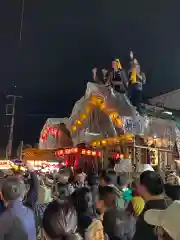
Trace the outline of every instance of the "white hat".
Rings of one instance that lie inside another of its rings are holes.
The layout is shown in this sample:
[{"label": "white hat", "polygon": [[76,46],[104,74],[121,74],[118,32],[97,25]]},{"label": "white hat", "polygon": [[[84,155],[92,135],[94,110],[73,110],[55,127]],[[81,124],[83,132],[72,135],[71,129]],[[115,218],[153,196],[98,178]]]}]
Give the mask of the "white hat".
[{"label": "white hat", "polygon": [[153,167],[149,164],[138,164],[136,171],[137,172],[141,173],[147,171],[154,171]]},{"label": "white hat", "polygon": [[173,240],[179,240],[180,238],[180,229],[179,225],[180,219],[180,201],[174,201],[167,209],[163,210],[158,210],[150,209],[152,210],[147,210],[144,215],[144,219],[148,224],[161,227],[164,229]]},{"label": "white hat", "polygon": [[124,172],[122,173],[132,172],[132,160],[130,159],[121,159],[119,163],[115,164],[114,170],[116,173],[120,173]]}]

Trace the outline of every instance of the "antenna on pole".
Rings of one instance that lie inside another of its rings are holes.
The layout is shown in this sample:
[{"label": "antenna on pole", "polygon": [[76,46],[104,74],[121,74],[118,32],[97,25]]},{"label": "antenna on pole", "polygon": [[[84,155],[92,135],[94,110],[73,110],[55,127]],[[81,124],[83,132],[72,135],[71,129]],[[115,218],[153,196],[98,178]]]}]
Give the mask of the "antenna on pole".
[{"label": "antenna on pole", "polygon": [[[14,125],[16,105],[16,100],[18,99],[22,99],[22,96],[11,95],[7,95],[6,97],[7,99],[11,99],[11,103],[10,104],[6,104],[6,116],[11,116],[11,123],[8,127],[10,128],[9,135],[8,144],[6,150],[6,159],[9,159],[10,161],[12,154],[13,137],[14,131]],[[10,108],[10,112],[9,110]]]}]

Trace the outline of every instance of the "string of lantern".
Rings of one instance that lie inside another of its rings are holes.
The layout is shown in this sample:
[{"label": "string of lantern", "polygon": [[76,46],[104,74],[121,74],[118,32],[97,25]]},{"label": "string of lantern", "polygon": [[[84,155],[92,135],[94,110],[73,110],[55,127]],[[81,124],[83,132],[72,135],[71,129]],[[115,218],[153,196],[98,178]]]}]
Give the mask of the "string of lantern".
[{"label": "string of lantern", "polygon": [[112,138],[108,138],[100,140],[96,140],[91,143],[91,146],[96,147],[100,147],[104,146],[117,144],[123,141],[125,141],[127,144],[128,142],[131,143],[133,142],[134,135],[132,134],[126,134],[124,135],[119,136]]},{"label": "string of lantern", "polygon": [[111,109],[107,109],[105,105],[105,102],[103,97],[95,96],[91,96],[88,103],[85,108],[84,112],[81,115],[80,113],[79,119],[75,120],[75,121],[72,126],[72,132],[76,132],[79,127],[81,127],[82,123],[87,119],[89,114],[93,109],[94,105],[95,106],[101,109],[105,114],[109,116],[109,117],[115,125],[115,126],[119,128],[122,127],[123,122],[119,114],[115,111]]},{"label": "string of lantern", "polygon": [[56,150],[55,153],[56,157],[60,157],[65,155],[76,154],[74,153],[78,154],[90,156],[94,156],[101,157],[101,152],[97,151],[95,151],[88,149],[72,148],[68,148],[64,149]]},{"label": "string of lantern", "polygon": [[43,141],[47,139],[47,138],[50,134],[54,137],[56,137],[60,136],[60,132],[57,128],[53,127],[46,127],[42,130],[44,131],[42,132],[40,140]]}]

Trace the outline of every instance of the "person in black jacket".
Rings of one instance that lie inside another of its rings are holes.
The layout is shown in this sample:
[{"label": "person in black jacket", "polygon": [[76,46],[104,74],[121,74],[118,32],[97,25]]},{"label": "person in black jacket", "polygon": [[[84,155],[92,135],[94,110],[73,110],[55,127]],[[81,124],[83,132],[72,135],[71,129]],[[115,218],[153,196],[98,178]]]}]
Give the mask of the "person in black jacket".
[{"label": "person in black jacket", "polygon": [[136,224],[136,231],[133,240],[145,240],[143,239],[150,240],[158,240],[157,236],[155,236],[154,231],[154,227],[146,223],[144,219],[144,214],[147,210],[152,209],[165,209],[167,206],[166,202],[163,195],[164,189],[164,185],[161,177],[158,173],[151,171],[144,171],[140,176],[140,182],[137,186],[137,193],[141,196],[142,196],[146,203],[143,211],[139,217]]}]

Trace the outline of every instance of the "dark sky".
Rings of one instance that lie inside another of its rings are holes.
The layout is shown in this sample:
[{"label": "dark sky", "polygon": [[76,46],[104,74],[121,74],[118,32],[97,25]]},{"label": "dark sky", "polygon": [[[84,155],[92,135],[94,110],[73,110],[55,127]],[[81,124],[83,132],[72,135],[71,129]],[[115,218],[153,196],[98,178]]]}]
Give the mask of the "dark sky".
[{"label": "dark sky", "polygon": [[9,120],[4,118],[5,108],[5,95],[11,92],[13,84],[17,86],[16,93],[24,97],[17,104],[17,113],[15,131],[15,145],[22,139],[27,143],[36,142],[43,124],[48,116],[66,117],[70,113],[74,102],[80,98],[84,92],[86,83],[91,76],[91,67],[95,65],[101,67],[110,65],[113,57],[120,57],[123,63],[127,62],[129,50],[133,50],[147,75],[148,81],[145,91],[145,96],[151,96],[180,87],[180,70],[179,66],[180,60],[180,33],[179,29],[180,17],[179,11],[180,7],[180,1],[176,0],[172,1],[166,0],[151,1],[139,0],[76,0],[68,1],[52,0],[25,0],[25,9],[21,48],[19,48],[19,34],[21,14],[21,1],[2,0],[0,4],[0,75],[1,82],[0,95],[0,126],[1,132],[0,145],[5,146],[7,142],[7,131],[4,126]]}]

